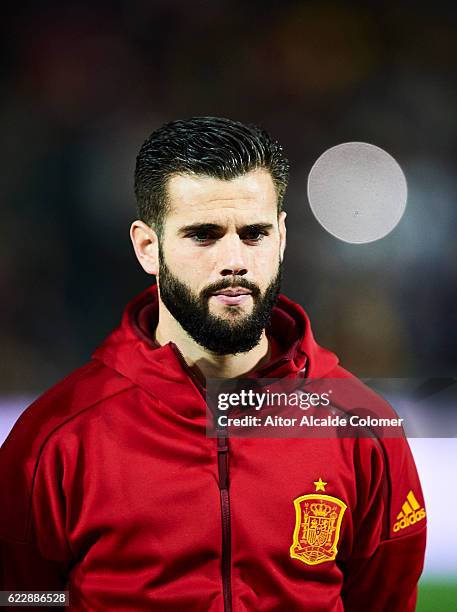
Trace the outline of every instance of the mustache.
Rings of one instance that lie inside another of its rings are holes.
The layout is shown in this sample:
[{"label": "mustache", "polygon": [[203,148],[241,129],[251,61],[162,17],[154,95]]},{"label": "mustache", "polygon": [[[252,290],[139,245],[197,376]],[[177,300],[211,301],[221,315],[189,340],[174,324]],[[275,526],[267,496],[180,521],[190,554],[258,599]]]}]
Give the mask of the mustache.
[{"label": "mustache", "polygon": [[208,298],[215,292],[231,288],[243,288],[249,290],[251,293],[253,298],[259,297],[261,293],[260,289],[256,284],[245,279],[241,278],[231,277],[233,278],[222,279],[206,287],[202,290],[201,295],[204,298]]}]

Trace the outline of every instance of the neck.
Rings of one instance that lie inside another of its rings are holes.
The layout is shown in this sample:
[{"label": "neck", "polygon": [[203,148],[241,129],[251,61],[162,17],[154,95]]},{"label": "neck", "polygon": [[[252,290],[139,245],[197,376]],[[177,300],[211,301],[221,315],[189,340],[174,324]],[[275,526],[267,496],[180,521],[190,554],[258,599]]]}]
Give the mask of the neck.
[{"label": "neck", "polygon": [[270,354],[269,342],[264,330],[257,346],[245,353],[222,355],[218,355],[208,351],[193,340],[184,330],[159,300],[159,321],[155,333],[155,341],[162,346],[170,342],[175,343],[178,347],[188,365],[202,378],[237,378],[247,374],[268,361]]}]

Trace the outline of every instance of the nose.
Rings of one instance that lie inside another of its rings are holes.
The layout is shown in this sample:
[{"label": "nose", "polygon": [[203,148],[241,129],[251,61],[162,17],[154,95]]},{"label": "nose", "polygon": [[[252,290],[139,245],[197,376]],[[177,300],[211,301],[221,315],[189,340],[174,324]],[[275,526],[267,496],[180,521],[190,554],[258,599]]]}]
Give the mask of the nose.
[{"label": "nose", "polygon": [[220,260],[221,266],[220,273],[222,276],[237,275],[241,276],[247,274],[248,271],[246,265],[243,254],[243,244],[238,235],[232,236],[226,235],[220,242]]}]

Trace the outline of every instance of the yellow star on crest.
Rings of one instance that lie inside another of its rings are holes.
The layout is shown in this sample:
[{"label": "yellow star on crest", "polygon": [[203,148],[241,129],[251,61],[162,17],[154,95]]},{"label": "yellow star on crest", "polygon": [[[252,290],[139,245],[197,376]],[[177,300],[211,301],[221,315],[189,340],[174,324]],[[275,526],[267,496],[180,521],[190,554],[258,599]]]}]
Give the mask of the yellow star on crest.
[{"label": "yellow star on crest", "polygon": [[321,476],[318,481],[314,481],[314,484],[316,488],[316,492],[319,491],[324,491],[325,493],[325,486],[329,483],[322,481],[322,480]]}]

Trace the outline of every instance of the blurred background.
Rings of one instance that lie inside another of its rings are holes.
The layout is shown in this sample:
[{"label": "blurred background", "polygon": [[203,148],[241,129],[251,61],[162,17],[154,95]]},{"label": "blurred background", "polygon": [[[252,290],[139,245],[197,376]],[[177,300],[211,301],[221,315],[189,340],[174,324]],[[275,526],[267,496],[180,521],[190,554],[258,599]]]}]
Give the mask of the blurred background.
[{"label": "blurred background", "polygon": [[[457,140],[455,109],[456,8],[454,2],[318,2],[138,0],[60,2],[45,0],[39,3],[24,2],[2,13],[0,107],[2,130],[0,252],[0,399],[3,438],[22,409],[37,395],[88,358],[93,350],[119,321],[125,303],[151,282],[136,262],[128,236],[129,223],[135,218],[133,175],[136,154],[143,140],[165,121],[197,115],[218,115],[260,124],[280,140],[293,165],[286,205],[289,231],[283,291],[309,312],[318,341],[337,353],[345,367],[364,377],[444,377],[457,375],[457,189],[453,171]],[[409,194],[406,212],[397,228],[383,240],[367,245],[348,245],[330,236],[314,219],[307,203],[306,182],[310,167],[327,148],[346,141],[364,141],[380,146],[396,158],[407,177]],[[444,535],[435,556],[450,563],[427,565],[419,609],[427,609],[428,596],[445,611],[449,602],[457,601],[455,551]],[[435,495],[438,456],[449,465],[457,459],[455,439],[438,448],[437,441],[415,441],[429,496],[429,515],[435,502],[438,522],[453,529],[452,514]]]}]

